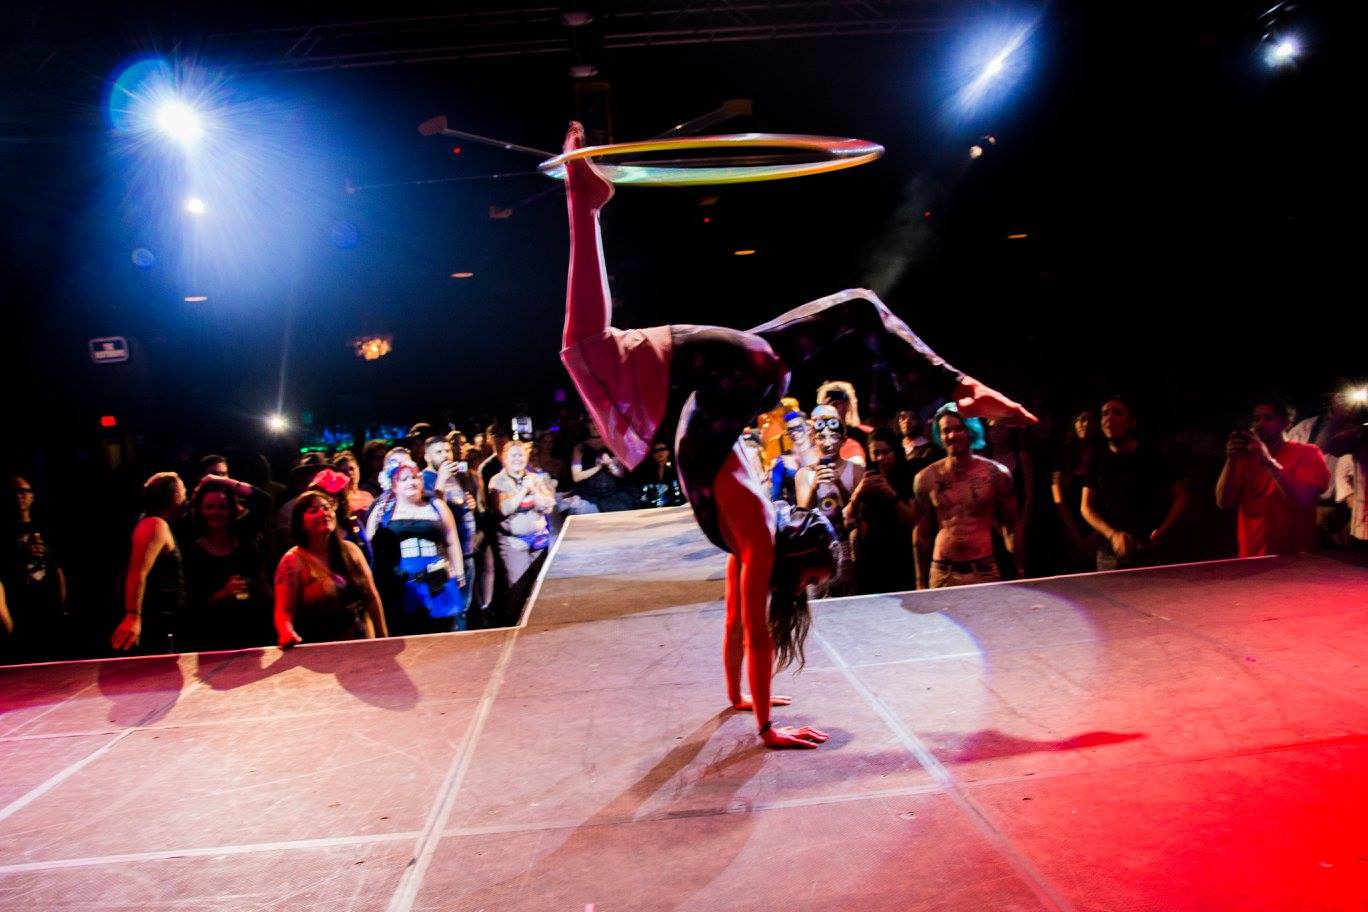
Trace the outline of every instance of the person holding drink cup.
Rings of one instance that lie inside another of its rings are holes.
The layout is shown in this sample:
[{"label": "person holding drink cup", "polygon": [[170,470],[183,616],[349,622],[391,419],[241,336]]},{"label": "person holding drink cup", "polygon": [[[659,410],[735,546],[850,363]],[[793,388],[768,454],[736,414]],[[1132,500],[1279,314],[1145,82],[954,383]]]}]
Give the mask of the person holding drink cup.
[{"label": "person holding drink cup", "polygon": [[184,647],[194,651],[242,648],[273,643],[272,598],[265,568],[254,531],[246,526],[246,518],[267,516],[267,496],[250,485],[221,476],[208,475],[198,485],[190,499],[190,518],[197,536],[185,553],[187,594]]}]

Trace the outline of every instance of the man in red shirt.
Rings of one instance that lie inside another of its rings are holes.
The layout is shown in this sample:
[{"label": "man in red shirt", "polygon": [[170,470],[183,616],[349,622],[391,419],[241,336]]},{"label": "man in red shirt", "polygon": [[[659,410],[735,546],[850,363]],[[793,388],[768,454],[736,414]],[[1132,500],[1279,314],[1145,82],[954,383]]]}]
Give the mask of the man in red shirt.
[{"label": "man in red shirt", "polygon": [[1294,553],[1315,549],[1317,543],[1316,506],[1318,497],[1330,482],[1322,452],[1317,446],[1289,441],[1284,438],[1292,417],[1286,406],[1276,401],[1263,401],[1254,406],[1250,430],[1233,432],[1227,444],[1226,461],[1216,486],[1217,505],[1223,509],[1238,508],[1239,557]]}]

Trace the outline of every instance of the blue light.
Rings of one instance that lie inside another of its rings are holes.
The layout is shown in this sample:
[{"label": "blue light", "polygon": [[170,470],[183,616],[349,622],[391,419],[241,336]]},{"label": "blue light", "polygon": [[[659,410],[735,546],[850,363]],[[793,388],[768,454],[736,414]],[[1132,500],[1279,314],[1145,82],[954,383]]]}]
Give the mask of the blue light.
[{"label": "blue light", "polygon": [[[346,250],[358,243],[361,234],[346,219],[337,188],[348,162],[324,136],[343,118],[317,92],[264,75],[193,59],[143,58],[117,68],[107,87],[109,135],[102,203],[117,214],[115,248],[176,302],[210,288],[217,309],[275,305],[304,285],[343,295],[354,290],[328,272],[314,245]],[[145,293],[145,281],[130,287],[130,293]]]},{"label": "blue light", "polygon": [[190,105],[178,99],[171,99],[160,104],[154,115],[154,122],[161,132],[182,145],[189,145],[199,140],[205,132],[201,116]]},{"label": "blue light", "polygon": [[1275,68],[1285,67],[1295,62],[1301,54],[1301,45],[1295,37],[1284,37],[1269,45],[1265,58],[1268,65]]},{"label": "blue light", "polygon": [[108,98],[109,123],[116,134],[133,140],[154,137],[188,152],[203,139],[212,119],[211,110],[215,87],[197,71],[186,67],[176,67],[162,58],[145,58],[126,66],[111,83]]},{"label": "blue light", "polygon": [[954,120],[965,120],[985,112],[1014,92],[1031,69],[1033,50],[1032,36],[1038,24],[1038,15],[1016,16],[979,30],[965,37],[955,48],[949,80],[950,98],[949,113]]},{"label": "blue light", "polygon": [[357,246],[360,236],[358,228],[354,224],[343,221],[332,224],[329,234],[331,243],[340,249],[351,249]]}]

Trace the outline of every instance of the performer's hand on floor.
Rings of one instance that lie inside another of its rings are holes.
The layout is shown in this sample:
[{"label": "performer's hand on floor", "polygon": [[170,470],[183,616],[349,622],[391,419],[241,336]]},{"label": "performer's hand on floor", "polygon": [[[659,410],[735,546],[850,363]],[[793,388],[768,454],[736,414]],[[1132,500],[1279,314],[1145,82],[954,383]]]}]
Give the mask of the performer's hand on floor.
[{"label": "performer's hand on floor", "polygon": [[766,730],[762,735],[765,745],[770,748],[777,749],[811,749],[828,740],[829,735],[808,726],[799,728],[787,727],[773,727]]},{"label": "performer's hand on floor", "polygon": [[955,392],[954,396],[960,414],[965,417],[974,417],[999,420],[1008,425],[1027,426],[1036,424],[1038,420],[1030,411],[1001,393],[965,374]]},{"label": "performer's hand on floor", "polygon": [[[567,190],[576,201],[596,210],[600,209],[607,204],[614,194],[614,188],[612,184],[588,158],[567,162]],[[563,147],[563,152],[571,152],[586,145],[583,125],[573,120],[566,135]]]},{"label": "performer's hand on floor", "polygon": [[[753,711],[754,705],[752,696],[748,694],[742,694],[740,700],[733,704],[733,709],[739,711]],[[792,698],[787,696],[779,695],[771,695],[770,702],[770,706],[786,706],[792,704]]]}]

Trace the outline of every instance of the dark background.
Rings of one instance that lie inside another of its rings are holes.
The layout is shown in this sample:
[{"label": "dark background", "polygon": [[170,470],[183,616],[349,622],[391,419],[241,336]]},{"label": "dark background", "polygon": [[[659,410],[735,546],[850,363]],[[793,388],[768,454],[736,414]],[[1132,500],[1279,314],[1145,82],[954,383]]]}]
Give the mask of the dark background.
[{"label": "dark background", "polygon": [[[265,447],[260,418],[277,407],[320,426],[505,416],[522,400],[540,417],[554,414],[553,390],[569,386],[557,359],[567,246],[560,189],[531,171],[535,157],[417,135],[416,124],[442,112],[460,129],[553,150],[572,116],[604,128],[603,107],[583,104],[568,65],[591,59],[608,85],[613,140],[644,139],[738,97],[753,99],[755,115],[720,127],[864,137],[887,145],[882,161],[844,173],[733,188],[621,190],[604,220],[619,326],[687,322],[753,326],[794,305],[848,286],[869,285],[952,363],[1021,398],[1061,411],[1121,387],[1145,401],[1149,426],[1188,426],[1196,415],[1218,431],[1241,421],[1256,390],[1274,389],[1310,406],[1363,370],[1361,305],[1354,305],[1356,168],[1347,72],[1327,5],[1308,4],[1283,14],[1308,47],[1297,67],[1274,72],[1259,57],[1263,7],[1225,2],[1171,8],[1061,2],[1039,11],[1026,66],[1010,91],[968,118],[946,116],[960,42],[1009,8],[996,4],[926,4],[937,25],[926,32],[597,50],[588,28],[571,51],[303,71],[280,61],[289,26],[431,14],[435,5],[330,7],[326,18],[305,4],[235,4],[221,11],[145,3],[119,10],[34,2],[7,6],[0,113],[7,338],[4,460],[53,484],[78,480],[135,443],[150,464],[188,440],[201,450]],[[112,80],[133,57],[154,52],[214,74],[245,116],[238,128],[262,165],[236,172],[211,205],[236,205],[232,231],[197,239],[176,206],[183,194],[154,148],[131,149],[111,133],[105,101]],[[131,338],[134,357],[123,367],[92,366],[85,340],[114,333]],[[374,364],[356,359],[346,342],[366,331],[393,333],[395,352]],[[565,29],[512,24],[506,34],[525,41]],[[139,271],[128,256],[139,245],[157,253],[157,266]],[[971,164],[967,146],[990,131],[999,141]],[[358,231],[355,247],[338,248],[331,235],[343,223]],[[346,49],[384,48],[386,24]],[[592,7],[606,20],[649,3]],[[806,402],[817,375],[796,379]],[[490,219],[490,206],[513,208],[511,218]],[[101,431],[99,416],[116,415],[119,428]],[[839,352],[823,375],[843,371]]]}]

